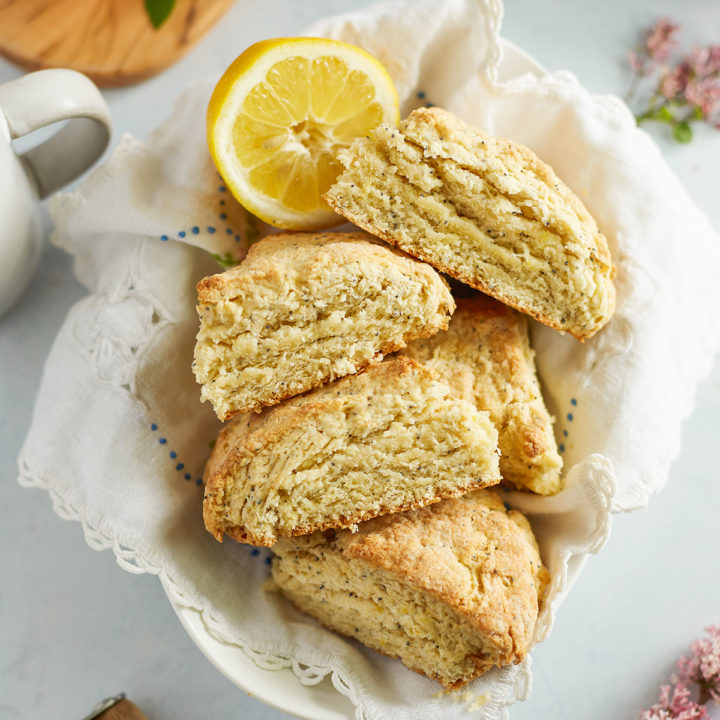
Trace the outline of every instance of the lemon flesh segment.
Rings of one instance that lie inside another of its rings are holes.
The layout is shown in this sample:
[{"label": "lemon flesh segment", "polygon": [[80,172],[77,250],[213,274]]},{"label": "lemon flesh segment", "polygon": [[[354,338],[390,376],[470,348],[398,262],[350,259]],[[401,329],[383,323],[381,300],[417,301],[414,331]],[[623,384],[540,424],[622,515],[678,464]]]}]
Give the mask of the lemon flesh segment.
[{"label": "lemon flesh segment", "polygon": [[315,229],[336,224],[340,219],[321,198],[341,171],[336,158],[338,151],[383,122],[398,124],[397,96],[391,80],[378,61],[358,48],[335,41],[307,38],[261,42],[250,48],[233,63],[216,87],[208,109],[208,138],[210,149],[218,169],[239,202],[267,222],[287,229]]}]

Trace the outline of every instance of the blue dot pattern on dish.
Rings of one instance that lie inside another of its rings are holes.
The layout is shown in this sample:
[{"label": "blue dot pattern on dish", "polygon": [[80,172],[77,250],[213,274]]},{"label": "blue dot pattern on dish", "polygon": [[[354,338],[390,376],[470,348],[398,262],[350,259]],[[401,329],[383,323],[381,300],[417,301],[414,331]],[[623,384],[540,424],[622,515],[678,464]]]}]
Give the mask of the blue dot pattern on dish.
[{"label": "blue dot pattern on dish", "polygon": [[164,234],[165,235],[162,235],[160,239],[164,242],[167,242],[168,240],[168,236]]},{"label": "blue dot pattern on dish", "polygon": [[[185,462],[178,462],[174,465],[174,469],[178,472],[185,470]],[[168,453],[169,458],[173,460],[178,460],[178,453],[174,450],[170,450]],[[167,437],[160,437],[156,439],[160,445],[167,445],[168,441]],[[156,432],[159,426],[156,422],[150,423],[150,428],[152,432]],[[188,481],[192,480],[192,474],[189,472],[184,472],[184,479]],[[198,486],[203,484],[202,478],[197,478],[196,483]]]},{"label": "blue dot pattern on dish", "polygon": [[[573,422],[574,418],[574,414],[571,412],[566,412],[566,420],[569,422]],[[575,407],[579,404],[576,398],[572,397],[570,400],[570,404]],[[566,449],[564,444],[560,444],[558,447],[559,452],[563,453]],[[569,435],[568,429],[563,429],[562,434],[566,439]]]},{"label": "blue dot pattern on dish", "polygon": [[260,551],[257,548],[253,548],[251,551],[251,556],[255,557],[259,555]]}]

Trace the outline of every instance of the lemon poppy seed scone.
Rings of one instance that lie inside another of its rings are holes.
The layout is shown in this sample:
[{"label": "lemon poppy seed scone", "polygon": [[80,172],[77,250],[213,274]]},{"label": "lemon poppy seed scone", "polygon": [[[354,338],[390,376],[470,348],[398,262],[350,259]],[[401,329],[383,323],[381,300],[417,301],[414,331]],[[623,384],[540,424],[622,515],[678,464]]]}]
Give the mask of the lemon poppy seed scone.
[{"label": "lemon poppy seed scone", "polygon": [[560,475],[562,464],[553,433],[552,420],[543,400],[536,372],[533,352],[530,346],[526,318],[505,305],[479,293],[471,297],[457,298],[457,307],[448,329],[426,339],[411,342],[402,352],[429,367],[461,397],[473,403],[477,408],[488,412],[499,433],[500,469],[504,481],[543,495],[555,494],[562,486]]},{"label": "lemon poppy seed scone", "polygon": [[205,527],[220,541],[224,533],[241,542],[270,546],[281,536],[308,534],[321,529],[345,527],[379,515],[422,506],[500,482],[496,431],[488,416],[458,397],[427,368],[401,356],[372,366],[359,374],[341,379],[257,414],[242,415],[222,431],[206,467],[204,510]]},{"label": "lemon poppy seed scone", "polygon": [[421,108],[411,113],[397,128],[384,123],[338,155],[345,170],[324,197],[339,214],[375,235],[439,269],[558,330],[568,332],[580,339],[589,338],[609,320],[616,305],[612,263],[606,240],[582,203],[545,163],[541,162],[530,150],[509,140],[491,137],[440,108]]},{"label": "lemon poppy seed scone", "polygon": [[457,688],[492,668],[522,661],[530,645],[549,576],[542,564],[536,542],[527,519],[517,511],[507,510],[494,492],[483,490],[417,510],[380,518],[362,524],[356,533],[344,530],[282,540],[273,548],[272,575],[275,583],[297,608],[313,616],[326,626],[400,660],[409,668],[439,680],[445,686]]},{"label": "lemon poppy seed scone", "polygon": [[243,263],[223,273],[207,277],[198,283],[198,310],[200,322],[193,367],[197,381],[202,385],[202,400],[210,400],[219,418],[225,421],[235,413],[258,410],[342,376],[351,374],[388,353],[405,346],[409,339],[428,336],[446,327],[455,305],[446,283],[431,266],[417,261],[362,233],[330,233],[326,234],[284,234],[267,237],[252,247]]}]

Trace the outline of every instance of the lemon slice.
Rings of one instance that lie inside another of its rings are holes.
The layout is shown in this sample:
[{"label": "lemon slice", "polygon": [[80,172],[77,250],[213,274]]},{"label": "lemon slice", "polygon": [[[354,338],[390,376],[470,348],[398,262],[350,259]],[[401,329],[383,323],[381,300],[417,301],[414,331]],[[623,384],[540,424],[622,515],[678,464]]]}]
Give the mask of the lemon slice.
[{"label": "lemon slice", "polygon": [[243,206],[268,223],[286,229],[306,230],[330,227],[340,220],[321,197],[334,181],[341,169],[335,158],[338,151],[383,122],[398,124],[399,116],[397,94],[390,76],[378,61],[360,48],[342,42],[318,38],[285,38],[259,42],[242,53],[226,71],[213,92],[207,113],[207,138],[213,160],[232,193]]}]

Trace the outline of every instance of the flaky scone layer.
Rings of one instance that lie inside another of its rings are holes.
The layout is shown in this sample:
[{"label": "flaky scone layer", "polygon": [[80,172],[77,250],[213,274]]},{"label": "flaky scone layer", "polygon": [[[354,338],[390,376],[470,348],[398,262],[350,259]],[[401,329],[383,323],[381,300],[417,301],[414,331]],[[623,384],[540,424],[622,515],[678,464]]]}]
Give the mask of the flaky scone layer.
[{"label": "flaky scone layer", "polygon": [[499,433],[500,469],[504,481],[543,495],[554,494],[562,488],[561,476],[562,463],[553,433],[552,420],[543,400],[535,368],[534,355],[529,342],[526,318],[512,309],[486,296],[476,294],[471,297],[457,298],[457,308],[446,331],[442,331],[430,338],[413,341],[401,352],[430,368],[461,397],[473,403],[477,408],[488,412]]},{"label": "flaky scone layer", "polygon": [[446,327],[455,305],[446,283],[433,268],[389,247],[362,233],[328,233],[316,235],[295,233],[270,236],[253,246],[242,264],[225,272],[205,278],[198,285],[198,312],[200,319],[193,368],[197,381],[202,385],[201,398],[211,402],[219,418],[225,420],[239,412],[256,411],[358,370],[405,345],[409,339],[429,336]]},{"label": "flaky scone layer", "polygon": [[295,605],[329,627],[389,655],[399,657],[405,666],[439,680],[445,686],[458,687],[492,668],[522,661],[532,640],[538,614],[549,576],[542,564],[536,542],[527,519],[517,511],[507,510],[495,493],[483,490],[417,510],[364,522],[355,533],[345,530],[281,540],[273,549],[272,573],[276,584]]},{"label": "flaky scone layer", "polygon": [[225,533],[238,541],[270,546],[281,536],[308,534],[320,529],[343,527],[383,514],[422,506],[500,482],[496,431],[488,416],[457,396],[429,370],[407,358],[399,357],[369,367],[366,371],[334,382],[256,414],[243,415],[222,431],[205,470],[204,525],[220,541]]},{"label": "flaky scone layer", "polygon": [[324,197],[337,212],[360,227],[467,284],[486,293],[556,329],[582,339],[590,337],[611,318],[615,304],[614,272],[607,242],[581,201],[554,173],[527,148],[509,140],[491,137],[440,108],[421,108],[414,111],[396,128],[384,124],[338,155],[344,170]]}]

